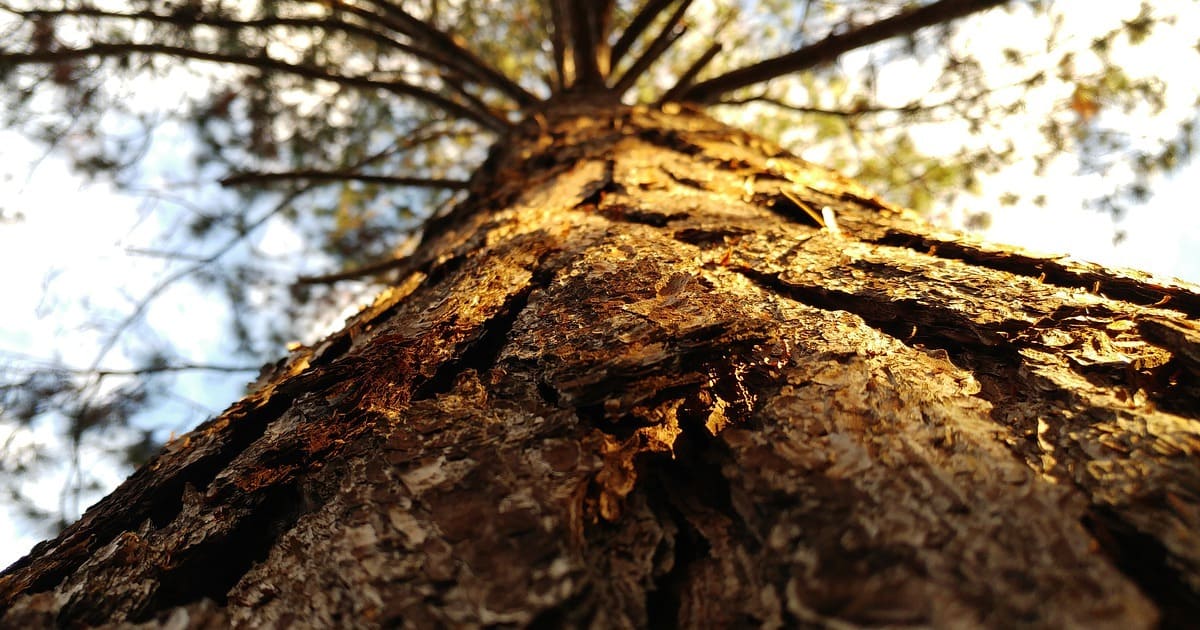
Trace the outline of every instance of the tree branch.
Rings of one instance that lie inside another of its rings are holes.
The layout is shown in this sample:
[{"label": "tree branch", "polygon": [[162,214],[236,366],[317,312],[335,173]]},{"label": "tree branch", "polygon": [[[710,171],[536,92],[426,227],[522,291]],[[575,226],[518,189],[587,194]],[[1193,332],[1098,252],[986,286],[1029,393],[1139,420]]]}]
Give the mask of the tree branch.
[{"label": "tree branch", "polygon": [[[385,15],[395,20],[393,28],[417,42],[423,43],[443,58],[443,62],[474,78],[483,84],[494,88],[508,95],[522,107],[528,107],[539,100],[515,82],[470,51],[460,45],[451,37],[421,20],[399,6],[384,0],[365,0],[369,5],[377,8]],[[339,8],[349,8],[342,2],[337,2]]]},{"label": "tree branch", "polygon": [[722,49],[722,44],[714,43],[680,76],[675,85],[671,88],[660,98],[658,105],[673,101],[679,100],[679,96],[692,85],[696,77],[712,60]]},{"label": "tree branch", "polygon": [[[424,61],[428,62],[442,74],[452,70],[479,81],[486,86],[491,84],[488,80],[479,80],[479,73],[465,64],[462,58],[431,47],[429,42],[410,35],[411,28],[401,21],[367,8],[343,3],[336,5],[336,11],[352,15],[370,24],[378,24],[390,31],[403,35],[411,40],[412,44],[402,44],[405,51]],[[311,4],[315,0],[308,0]]]},{"label": "tree branch", "polygon": [[18,53],[0,52],[0,65],[54,62],[69,59],[93,57],[121,57],[136,53],[164,55],[272,70],[311,79],[328,81],[353,87],[377,89],[417,99],[453,115],[470,120],[499,133],[507,132],[510,124],[493,112],[479,112],[458,102],[430,90],[399,81],[384,81],[363,76],[349,76],[334,74],[317,67],[292,64],[264,55],[248,56],[201,51],[172,45],[128,43],[124,44],[95,44],[86,48]]},{"label": "tree branch", "polygon": [[595,38],[596,42],[595,52],[600,71],[601,78],[606,81],[612,70],[611,61],[611,47],[609,42],[612,26],[613,16],[616,5],[616,0],[600,0],[592,5],[593,9]]},{"label": "tree branch", "polygon": [[561,52],[562,56],[561,60],[563,75],[564,90],[570,90],[580,82],[581,69],[578,62],[576,49],[580,43],[576,40],[575,31],[576,25],[579,21],[579,17],[576,13],[576,8],[572,0],[550,0],[552,8],[556,35],[560,40],[562,47]]},{"label": "tree branch", "polygon": [[932,4],[906,11],[855,30],[830,36],[820,41],[787,54],[734,70],[695,85],[682,94],[680,99],[705,104],[714,102],[726,93],[835,60],[844,53],[900,35],[914,32],[919,29],[943,23],[1003,4],[1009,0],[941,0]]},{"label": "tree branch", "polygon": [[508,126],[509,124],[504,114],[486,103],[483,99],[469,91],[464,84],[462,75],[454,74],[448,69],[439,72],[438,77],[447,88],[461,98],[465,107],[479,112],[483,115],[491,116],[500,119]]},{"label": "tree branch", "polygon": [[4,369],[11,369],[25,373],[55,373],[77,375],[112,376],[132,376],[165,372],[194,371],[239,372],[260,370],[260,366],[249,366],[191,363],[171,364],[153,364],[141,368],[123,369],[93,368],[77,368],[65,366],[56,360],[42,358],[23,352],[8,350],[0,350],[1,357],[14,359],[14,365],[6,365]]},{"label": "tree branch", "polygon": [[894,113],[904,115],[929,114],[937,110],[955,107],[967,103],[975,103],[989,95],[1013,88],[1027,87],[1041,74],[1035,72],[1031,77],[1001,85],[992,86],[965,97],[954,97],[934,103],[911,102],[907,104],[898,106],[872,105],[864,103],[855,103],[848,109],[843,110],[790,104],[782,99],[770,96],[765,91],[761,94],[739,98],[723,98],[715,103],[722,105],[743,105],[753,102],[760,102],[797,113],[822,115],[850,119],[871,115],[886,113]]},{"label": "tree branch", "polygon": [[799,113],[820,115],[844,118],[853,118],[864,115],[884,113],[916,113],[936,109],[952,103],[942,103],[926,106],[914,104],[896,107],[880,106],[856,106],[846,110],[839,110],[807,106],[794,105],[764,94],[740,98],[730,98],[718,100],[715,104],[726,105],[743,105],[754,102],[762,102],[783,109]]},{"label": "tree branch", "polygon": [[328,31],[338,31],[359,36],[381,45],[424,59],[423,51],[365,26],[334,18],[319,19],[307,18],[271,17],[247,20],[238,20],[201,13],[181,12],[166,14],[144,11],[125,13],[107,11],[90,7],[68,8],[55,10],[37,9],[23,11],[11,8],[6,3],[0,7],[24,18],[71,16],[80,17],[93,17],[118,20],[123,19],[173,25],[184,27],[208,26],[230,30],[244,29],[263,30],[277,26],[320,29]]},{"label": "tree branch", "polygon": [[89,370],[93,373],[97,372],[100,363],[114,347],[126,330],[142,317],[149,305],[154,299],[177,281],[196,272],[220,258],[230,251],[248,235],[263,225],[272,217],[281,212],[297,198],[312,189],[312,185],[292,192],[284,196],[282,200],[271,209],[244,226],[237,234],[229,239],[206,257],[190,265],[176,271],[162,278],[141,297],[129,314],[118,323],[112,332],[101,345]]},{"label": "tree branch", "polygon": [[669,18],[661,31],[638,59],[634,61],[614,85],[614,91],[619,97],[624,94],[649,67],[686,32],[687,26],[676,29],[693,0],[683,0]]},{"label": "tree branch", "polygon": [[658,15],[676,0],[647,0],[612,47],[610,55],[610,65],[614,69],[631,47]]},{"label": "tree branch", "polygon": [[304,179],[312,181],[358,181],[388,185],[463,190],[467,188],[468,182],[463,180],[376,175],[339,171],[305,170],[283,172],[249,172],[232,174],[219,181],[224,186],[234,186],[283,180]]},{"label": "tree branch", "polygon": [[[151,302],[159,295],[177,281],[196,272],[221,258],[273,217],[283,211],[297,199],[315,188],[315,184],[310,183],[284,195],[278,203],[255,219],[241,226],[237,233],[207,255],[196,257],[191,260],[192,264],[176,271],[159,280],[150,290],[139,299],[131,313],[121,320],[102,344],[91,366],[93,372],[98,369],[98,365],[112,349],[127,329],[140,319]],[[412,147],[436,137],[438,133],[432,135],[424,132],[435,123],[431,121],[422,124],[411,132],[410,138],[405,143],[395,143],[389,147],[365,157],[349,168],[361,168],[392,155],[400,147]]]},{"label": "tree branch", "polygon": [[570,12],[570,19],[574,62],[578,85],[588,88],[602,87],[605,73],[601,68],[599,47],[603,40],[604,22],[604,13],[612,8],[612,0],[572,0],[567,7]]},{"label": "tree branch", "polygon": [[401,267],[412,261],[410,257],[405,256],[386,260],[343,271],[320,275],[310,276],[301,276],[296,279],[295,285],[331,284],[346,280],[353,280],[375,275]]},{"label": "tree branch", "polygon": [[567,76],[566,60],[567,54],[567,40],[565,36],[567,30],[566,17],[563,13],[560,0],[545,0],[551,15],[550,34],[556,72],[556,78],[555,93],[561,93],[570,85],[572,78]]},{"label": "tree branch", "polygon": [[[466,102],[466,107],[475,110],[479,115],[503,119],[501,115],[465,88],[460,82],[449,79],[446,70],[455,66],[451,60],[430,51],[402,42],[372,28],[333,17],[323,19],[303,18],[271,17],[248,20],[238,20],[198,13],[182,13],[164,14],[145,11],[130,13],[119,13],[86,7],[56,10],[35,9],[26,11],[14,10],[6,4],[0,4],[0,8],[7,10],[21,17],[52,17],[64,15],[110,19],[124,19],[189,27],[201,25],[233,31],[243,29],[262,31],[275,26],[286,26],[336,31],[365,38],[381,46],[401,52],[430,63],[440,72],[445,83],[461,98]],[[387,26],[387,20],[380,20],[380,16],[364,9],[342,5],[339,10],[363,20],[368,24],[382,23]]]},{"label": "tree branch", "polygon": [[229,373],[246,372],[258,372],[262,366],[213,365],[207,364],[184,363],[171,365],[152,366],[124,370],[108,369],[83,370],[79,369],[67,369],[69,373],[84,375],[92,375],[102,378],[108,376],[140,376],[159,373],[187,371],[209,371]]},{"label": "tree branch", "polygon": [[587,88],[593,88],[600,84],[600,71],[596,56],[596,42],[595,35],[591,21],[591,9],[590,5],[593,0],[572,0],[566,4],[570,17],[572,50],[576,77],[575,85]]}]

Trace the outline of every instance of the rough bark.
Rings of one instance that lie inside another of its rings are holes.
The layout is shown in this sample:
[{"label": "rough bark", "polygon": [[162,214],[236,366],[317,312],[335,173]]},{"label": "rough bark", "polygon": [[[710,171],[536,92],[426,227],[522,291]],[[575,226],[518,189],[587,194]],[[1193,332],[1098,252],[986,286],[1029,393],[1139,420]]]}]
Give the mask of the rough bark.
[{"label": "rough bark", "polygon": [[847,180],[694,112],[563,108],[534,117],[501,143],[472,183],[472,198],[430,226],[422,247],[389,290],[324,343],[295,352],[227,412],[179,439],[58,538],[41,544],[0,578],[3,625],[340,626],[697,626],[852,627],[857,625],[1130,628],[1188,624],[1200,615],[1200,386],[1200,295],[1182,286],[1060,259],[1038,257],[935,232]]}]

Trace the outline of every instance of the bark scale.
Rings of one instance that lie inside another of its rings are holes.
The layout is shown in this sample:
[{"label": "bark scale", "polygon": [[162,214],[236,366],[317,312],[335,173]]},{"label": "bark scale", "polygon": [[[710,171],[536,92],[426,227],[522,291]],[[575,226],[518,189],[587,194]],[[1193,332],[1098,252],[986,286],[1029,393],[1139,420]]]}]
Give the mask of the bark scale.
[{"label": "bark scale", "polygon": [[181,626],[705,626],[844,627],[860,625],[1131,628],[1186,624],[1200,613],[1200,325],[1200,294],[1143,276],[977,244],[936,232],[845,179],[695,112],[562,107],[533,117],[499,145],[473,181],[471,198],[429,227],[425,242],[395,283],[337,334],[280,362],[253,394],[177,441],[55,540],[46,541],[0,576],[4,626],[167,624]]}]

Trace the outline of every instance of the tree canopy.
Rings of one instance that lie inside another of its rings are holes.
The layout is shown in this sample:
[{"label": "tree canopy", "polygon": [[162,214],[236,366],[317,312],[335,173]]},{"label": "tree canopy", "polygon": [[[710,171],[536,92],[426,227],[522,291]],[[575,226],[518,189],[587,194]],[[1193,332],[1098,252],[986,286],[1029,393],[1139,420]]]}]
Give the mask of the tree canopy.
[{"label": "tree canopy", "polygon": [[[1111,23],[1079,28],[1080,6],[1033,0],[846,1],[616,0],[473,1],[469,0],[173,0],[0,0],[0,101],[4,124],[68,157],[80,172],[156,199],[153,229],[129,250],[155,266],[157,281],[140,289],[128,308],[97,321],[95,359],[89,365],[67,365],[50,357],[5,357],[0,385],[0,428],[10,436],[0,457],[6,487],[15,498],[29,491],[24,475],[65,458],[73,463],[67,489],[77,498],[94,485],[80,452],[105,435],[129,464],[142,460],[167,436],[162,424],[132,424],[131,419],[160,410],[175,375],[195,371],[223,372],[243,381],[254,375],[244,370],[279,354],[285,342],[306,341],[374,283],[383,283],[414,243],[423,222],[461,198],[489,146],[520,121],[577,100],[659,106],[691,102],[776,139],[797,153],[843,170],[896,202],[927,211],[979,188],[982,179],[1019,161],[1033,161],[1040,168],[1065,156],[1110,177],[1092,201],[1100,209],[1117,213],[1145,198],[1155,178],[1191,160],[1196,110],[1182,117],[1166,107],[1167,83],[1126,69],[1123,55],[1172,26],[1169,9],[1147,1]],[[156,299],[188,282],[224,296],[234,343],[221,361],[188,353],[145,323]],[[1144,138],[1122,126],[1132,116],[1169,115],[1167,136]],[[60,447],[15,438],[38,423],[50,423],[64,436]],[[1036,39],[990,34],[992,23],[1038,25]],[[25,503],[37,518],[73,519],[80,506],[67,504],[55,515]],[[265,236],[273,228],[294,236],[295,245],[279,249]],[[930,133],[955,139],[929,148]],[[1024,192],[1013,189],[999,203],[1014,203]],[[1018,139],[1014,124],[1037,130]]]}]

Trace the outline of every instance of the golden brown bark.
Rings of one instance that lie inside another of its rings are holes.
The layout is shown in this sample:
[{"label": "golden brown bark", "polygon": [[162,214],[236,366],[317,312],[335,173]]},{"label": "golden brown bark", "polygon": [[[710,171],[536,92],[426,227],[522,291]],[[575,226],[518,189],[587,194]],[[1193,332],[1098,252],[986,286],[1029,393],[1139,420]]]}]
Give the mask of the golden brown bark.
[{"label": "golden brown bark", "polygon": [[1200,614],[1200,388],[1200,296],[1190,288],[935,233],[847,180],[696,113],[575,108],[534,117],[498,146],[472,184],[472,198],[435,223],[394,285],[336,335],[281,362],[253,395],[174,443],[57,539],[43,543],[0,577],[4,625],[184,622],[191,626],[688,626],[848,627],[856,625],[1133,628],[1183,624]]}]

